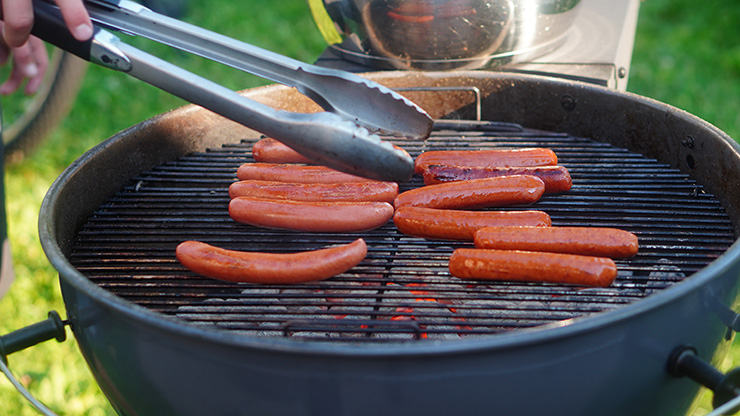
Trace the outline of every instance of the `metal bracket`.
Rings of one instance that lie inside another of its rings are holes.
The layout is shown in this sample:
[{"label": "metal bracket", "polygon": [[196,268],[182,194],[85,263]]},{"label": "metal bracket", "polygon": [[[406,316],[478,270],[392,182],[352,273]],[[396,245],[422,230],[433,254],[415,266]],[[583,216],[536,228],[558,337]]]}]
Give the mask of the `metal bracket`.
[{"label": "metal bracket", "polygon": [[132,68],[132,63],[126,54],[119,48],[120,40],[118,37],[104,30],[100,29],[96,33],[93,40],[90,52],[90,61],[99,65],[115,70],[123,72],[129,72]]}]

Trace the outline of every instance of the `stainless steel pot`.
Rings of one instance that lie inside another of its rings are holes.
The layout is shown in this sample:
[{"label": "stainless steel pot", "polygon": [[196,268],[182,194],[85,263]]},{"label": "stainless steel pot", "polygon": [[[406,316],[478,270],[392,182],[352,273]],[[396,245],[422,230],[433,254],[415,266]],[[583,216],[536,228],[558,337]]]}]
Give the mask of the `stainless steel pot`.
[{"label": "stainless steel pot", "polygon": [[308,0],[315,22],[330,46],[346,59],[371,67],[425,70],[479,69],[536,57],[552,50],[563,42],[579,11],[580,0],[318,0]]},{"label": "stainless steel pot", "polygon": [[[446,415],[455,412],[526,414],[643,415],[687,413],[700,386],[687,378],[676,377],[667,370],[673,352],[680,347],[692,348],[705,362],[720,363],[731,342],[740,285],[740,199],[740,146],[718,129],[689,114],[650,99],[593,86],[538,77],[475,72],[439,73],[392,72],[367,75],[391,88],[436,87],[432,92],[409,91],[408,96],[436,117],[477,113],[469,91],[473,86],[480,93],[482,117],[591,138],[638,152],[687,173],[717,196],[731,220],[736,242],[708,266],[682,281],[645,299],[607,311],[521,331],[448,342],[392,343],[387,344],[314,342],[292,338],[266,338],[194,325],[129,302],[91,281],[69,261],[79,230],[94,210],[141,172],[196,151],[259,134],[190,105],[135,126],[98,145],[69,167],[54,183],[42,205],[40,216],[41,242],[50,261],[60,273],[60,284],[74,335],[100,387],[120,414],[260,414]],[[248,96],[273,106],[296,111],[316,111],[311,101],[286,87],[272,86],[248,91]]]}]

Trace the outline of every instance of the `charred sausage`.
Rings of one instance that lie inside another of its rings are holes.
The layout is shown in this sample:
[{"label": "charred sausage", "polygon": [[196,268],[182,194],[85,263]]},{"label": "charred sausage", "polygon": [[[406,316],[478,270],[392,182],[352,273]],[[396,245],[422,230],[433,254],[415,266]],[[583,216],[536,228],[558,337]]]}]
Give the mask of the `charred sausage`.
[{"label": "charred sausage", "polygon": [[524,175],[515,175],[453,182],[424,186],[400,193],[394,202],[396,208],[405,205],[421,206],[431,208],[463,209],[470,208],[499,207],[514,205],[524,205],[533,203],[540,199],[544,192],[545,186],[543,181],[537,177]]},{"label": "charred sausage", "polygon": [[415,160],[415,173],[422,175],[425,169],[431,165],[466,166],[489,167],[523,167],[557,165],[557,156],[552,150],[544,148],[524,148],[511,150],[499,149],[475,150],[440,151],[427,151],[418,156]]},{"label": "charred sausage", "polygon": [[176,256],[179,262],[191,271],[209,277],[226,281],[271,284],[287,284],[323,280],[347,271],[362,261],[368,252],[364,239],[358,239],[351,243],[323,249],[293,253],[269,253],[228,250],[197,241],[185,241],[176,247]]},{"label": "charred sausage", "polygon": [[454,181],[476,179],[491,177],[514,175],[529,175],[539,177],[545,184],[545,193],[558,193],[565,192],[571,189],[572,185],[572,179],[568,170],[563,166],[514,167],[470,167],[438,165],[430,165],[423,173],[424,184],[428,185]]},{"label": "charred sausage", "polygon": [[436,209],[403,205],[396,210],[393,217],[394,224],[402,234],[430,239],[473,241],[475,231],[489,226],[522,226],[547,227],[551,225],[551,219],[547,213],[535,210],[523,211],[473,211]]},{"label": "charred sausage", "polygon": [[559,227],[549,227],[546,231],[540,227],[489,227],[478,230],[474,235],[475,247],[489,249],[542,251],[564,253],[615,258],[616,259],[633,257],[638,251],[638,239],[636,235],[627,231],[613,228],[589,227]]},{"label": "charred sausage", "polygon": [[398,194],[398,184],[394,182],[371,181],[363,182],[323,183],[298,183],[271,181],[246,180],[232,183],[229,188],[230,197],[246,196],[275,199],[288,199],[300,201],[322,201],[326,202],[339,201],[376,201],[392,203]]},{"label": "charred sausage", "polygon": [[252,155],[255,161],[269,163],[291,163],[312,164],[313,162],[292,148],[277,140],[272,138],[265,138],[256,142],[252,148]]},{"label": "charred sausage", "polygon": [[386,202],[319,202],[283,200],[249,197],[236,197],[229,202],[229,213],[232,219],[238,222],[260,227],[286,229],[313,232],[356,232],[372,230],[385,224],[392,218],[394,210],[392,205]]},{"label": "charred sausage", "polygon": [[314,165],[282,164],[265,163],[258,162],[241,164],[237,171],[237,178],[240,180],[259,180],[304,183],[326,183],[349,182],[364,182],[369,181],[369,179],[335,170],[324,166]]},{"label": "charred sausage", "polygon": [[496,250],[461,248],[455,250],[450,258],[449,265],[449,271],[453,276],[464,279],[542,282],[604,287],[611,285],[617,275],[617,267],[611,258],[555,253],[507,250]]}]

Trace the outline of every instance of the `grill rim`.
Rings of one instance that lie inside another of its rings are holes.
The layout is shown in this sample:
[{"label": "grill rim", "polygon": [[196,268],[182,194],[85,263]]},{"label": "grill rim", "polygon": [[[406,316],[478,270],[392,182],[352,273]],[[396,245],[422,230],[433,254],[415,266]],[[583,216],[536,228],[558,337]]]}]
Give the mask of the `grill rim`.
[{"label": "grill rim", "polygon": [[[88,295],[94,301],[105,307],[109,307],[126,317],[178,336],[193,337],[239,348],[245,347],[297,354],[353,356],[396,356],[436,354],[452,354],[509,349],[567,338],[632,319],[683,298],[733,267],[735,259],[740,256],[740,241],[736,240],[729,249],[703,269],[661,292],[619,308],[590,315],[502,334],[491,337],[421,343],[388,342],[382,344],[315,342],[298,338],[266,338],[241,334],[193,325],[178,319],[151,311],[117,296],[92,282],[69,263],[56,239],[57,227],[48,220],[55,217],[60,192],[66,189],[66,184],[75,178],[78,170],[95,159],[102,152],[110,152],[110,147],[132,134],[132,130],[142,127],[132,127],[110,138],[93,148],[72,164],[53,183],[42,204],[39,218],[39,230],[42,246],[48,258],[59,273],[62,286],[68,284]],[[626,93],[616,92],[606,88],[528,75],[501,76],[546,86],[552,83],[591,89],[608,94],[624,94],[635,105],[657,106],[664,111],[680,112],[699,128],[708,128],[740,154],[740,146],[720,130],[703,120],[670,106],[648,98]],[[195,106],[187,106],[181,109],[147,120],[142,126],[165,124],[170,120],[196,110]],[[281,86],[269,86],[255,89],[277,97],[287,89]]]}]

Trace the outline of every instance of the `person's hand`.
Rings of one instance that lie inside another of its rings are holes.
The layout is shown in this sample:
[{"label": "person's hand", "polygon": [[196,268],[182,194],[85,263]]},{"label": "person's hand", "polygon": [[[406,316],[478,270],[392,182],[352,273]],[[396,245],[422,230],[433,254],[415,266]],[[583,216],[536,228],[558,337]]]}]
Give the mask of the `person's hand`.
[{"label": "person's hand", "polygon": [[[2,26],[0,44],[0,65],[4,65],[10,60],[12,64],[11,73],[8,80],[0,86],[0,94],[9,94],[15,91],[27,80],[25,91],[29,95],[37,90],[45,74],[48,64],[48,59],[43,42],[29,34],[33,26],[33,6],[31,0],[0,0],[0,10],[2,14]],[[93,35],[93,27],[88,13],[81,0],[55,0],[72,35],[81,42],[87,40]]]},{"label": "person's hand", "polygon": [[[6,44],[12,48],[21,46],[28,40],[33,24],[33,6],[31,0],[0,0],[0,5],[2,12],[2,20],[6,23],[1,32]],[[71,33],[77,40],[84,41],[89,39],[93,33],[93,27],[88,13],[84,5],[82,0],[55,0],[63,16],[65,22]]]},{"label": "person's hand", "polygon": [[[8,78],[0,87],[0,94],[5,95],[12,94],[20,88],[24,81],[27,81],[24,90],[25,93],[30,95],[36,92],[43,81],[48,65],[48,57],[46,48],[44,42],[32,35],[27,41],[20,46],[16,47],[11,47],[0,37],[0,66],[5,65],[10,61],[12,62],[10,74]],[[4,22],[0,22],[0,27],[5,27]]]}]

